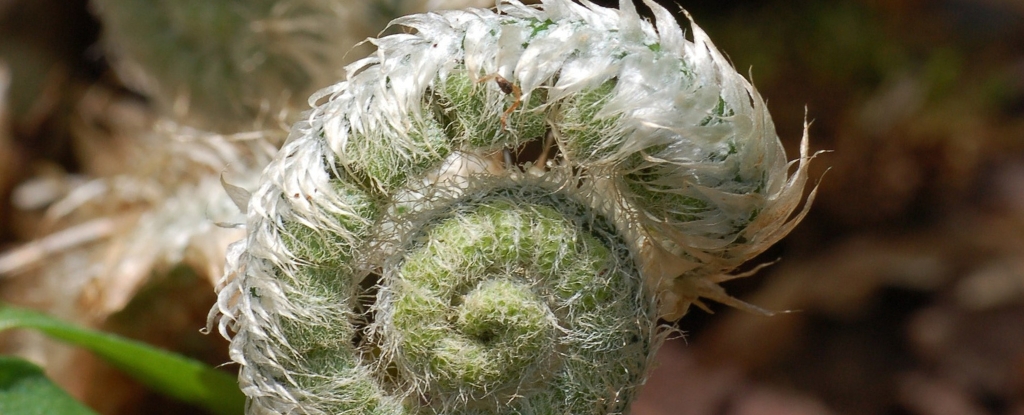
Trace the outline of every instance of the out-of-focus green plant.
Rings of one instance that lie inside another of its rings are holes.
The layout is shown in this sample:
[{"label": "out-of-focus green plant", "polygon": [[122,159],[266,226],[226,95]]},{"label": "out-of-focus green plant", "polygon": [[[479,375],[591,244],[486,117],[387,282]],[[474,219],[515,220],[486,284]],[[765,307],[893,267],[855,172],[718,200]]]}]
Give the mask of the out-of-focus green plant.
[{"label": "out-of-focus green plant", "polygon": [[[194,360],[111,334],[81,328],[33,311],[0,305],[0,331],[19,328],[36,330],[56,339],[88,350],[157,391],[178,399],[201,406],[218,415],[235,415],[242,412],[245,401],[232,376]],[[0,413],[7,415],[38,414],[42,413],[66,415],[92,412],[71,403],[63,392],[43,380],[38,368],[26,362],[4,357],[0,364]],[[52,405],[50,409],[40,412],[42,405]]]},{"label": "out-of-focus green plant", "polygon": [[235,132],[252,128],[255,119],[275,117],[279,111],[290,111],[301,107],[312,90],[325,85],[338,74],[345,53],[357,40],[349,40],[351,31],[344,22],[348,22],[348,5],[339,0],[252,0],[248,1],[170,0],[93,0],[94,7],[104,24],[104,39],[114,55],[113,62],[121,75],[131,84],[148,94],[164,112],[194,127],[223,132]]},{"label": "out-of-focus green plant", "polygon": [[75,400],[48,379],[40,368],[31,363],[21,359],[7,356],[0,356],[0,413],[7,415],[26,415],[43,414],[66,415],[96,415],[93,411]]}]

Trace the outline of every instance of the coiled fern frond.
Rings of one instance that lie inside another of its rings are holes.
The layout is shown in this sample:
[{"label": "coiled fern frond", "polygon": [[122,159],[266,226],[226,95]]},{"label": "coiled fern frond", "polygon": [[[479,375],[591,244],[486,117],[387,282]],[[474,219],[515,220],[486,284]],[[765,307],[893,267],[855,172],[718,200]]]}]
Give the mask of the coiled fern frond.
[{"label": "coiled fern frond", "polygon": [[347,66],[348,79],[311,97],[314,108],[298,125],[248,201],[248,237],[230,248],[226,280],[211,318],[232,341],[232,358],[242,365],[240,378],[254,413],[482,414],[486,413],[589,414],[626,413],[663,336],[657,318],[676,319],[703,297],[759,311],[729,296],[716,284],[729,278],[727,273],[784,236],[803,215],[788,219],[801,201],[808,158],[805,134],[800,161],[792,174],[764,103],[755,89],[732,68],[696,25],[690,42],[667,10],[650,1],[656,23],[641,20],[631,1],[622,1],[618,10],[564,0],[550,0],[535,8],[501,0],[495,10],[464,10],[409,16],[392,22],[414,30],[373,40],[379,52]]}]

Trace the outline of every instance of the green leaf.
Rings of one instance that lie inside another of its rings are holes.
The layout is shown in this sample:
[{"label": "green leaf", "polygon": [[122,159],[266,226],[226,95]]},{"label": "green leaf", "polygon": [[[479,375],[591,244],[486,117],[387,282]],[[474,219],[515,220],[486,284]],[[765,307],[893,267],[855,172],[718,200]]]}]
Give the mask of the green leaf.
[{"label": "green leaf", "polygon": [[42,369],[27,361],[17,358],[6,356],[0,356],[0,414],[7,415],[97,415],[92,410],[77,401],[49,380],[43,373]]},{"label": "green leaf", "polygon": [[53,338],[86,348],[154,390],[174,398],[203,407],[218,415],[238,415],[244,413],[245,399],[238,386],[235,377],[192,359],[162,350],[146,344],[114,335],[81,328],[37,312],[0,305],[0,332],[13,328],[27,328],[37,330]]}]

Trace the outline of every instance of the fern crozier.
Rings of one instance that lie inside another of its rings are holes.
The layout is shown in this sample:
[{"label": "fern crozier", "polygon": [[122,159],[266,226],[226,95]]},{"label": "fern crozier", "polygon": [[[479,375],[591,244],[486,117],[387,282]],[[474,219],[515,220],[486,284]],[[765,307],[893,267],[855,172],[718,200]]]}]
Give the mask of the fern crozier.
[{"label": "fern crozier", "polygon": [[717,285],[735,268],[784,236],[800,218],[788,219],[800,202],[808,159],[806,137],[793,175],[761,97],[727,62],[695,24],[690,42],[667,10],[648,0],[656,18],[654,24],[641,19],[630,1],[622,1],[618,10],[564,0],[549,0],[536,7],[500,0],[495,10],[470,9],[408,16],[392,22],[413,30],[373,40],[377,53],[347,66],[347,79],[312,96],[314,107],[267,169],[248,203],[247,238],[232,247],[220,301],[211,318],[232,341],[231,350],[253,413],[350,413],[429,414],[537,413],[626,414],[665,332],[656,325],[658,318],[676,319],[703,297],[754,310],[760,310],[729,296]]}]

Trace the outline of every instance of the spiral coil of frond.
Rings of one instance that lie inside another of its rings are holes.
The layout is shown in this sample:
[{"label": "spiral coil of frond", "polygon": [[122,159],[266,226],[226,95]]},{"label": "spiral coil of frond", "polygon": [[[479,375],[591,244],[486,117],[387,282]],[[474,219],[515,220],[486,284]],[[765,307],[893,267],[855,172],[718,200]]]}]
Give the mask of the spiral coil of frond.
[{"label": "spiral coil of frond", "polygon": [[409,16],[392,22],[416,30],[373,40],[379,52],[347,67],[348,79],[311,97],[314,108],[268,168],[248,205],[248,238],[232,246],[218,313],[222,333],[232,339],[233,358],[242,365],[241,381],[256,413],[624,413],[646,374],[647,364],[663,336],[656,326],[657,317],[677,318],[702,297],[755,309],[726,295],[717,284],[726,273],[780,239],[801,218],[787,220],[801,200],[808,160],[806,138],[796,172],[792,175],[764,103],[752,86],[733,70],[700,29],[693,25],[694,41],[687,41],[669,12],[650,1],[656,25],[641,20],[630,1],[621,1],[619,10],[561,0],[550,0],[535,8],[501,0],[495,10],[464,10]]}]

